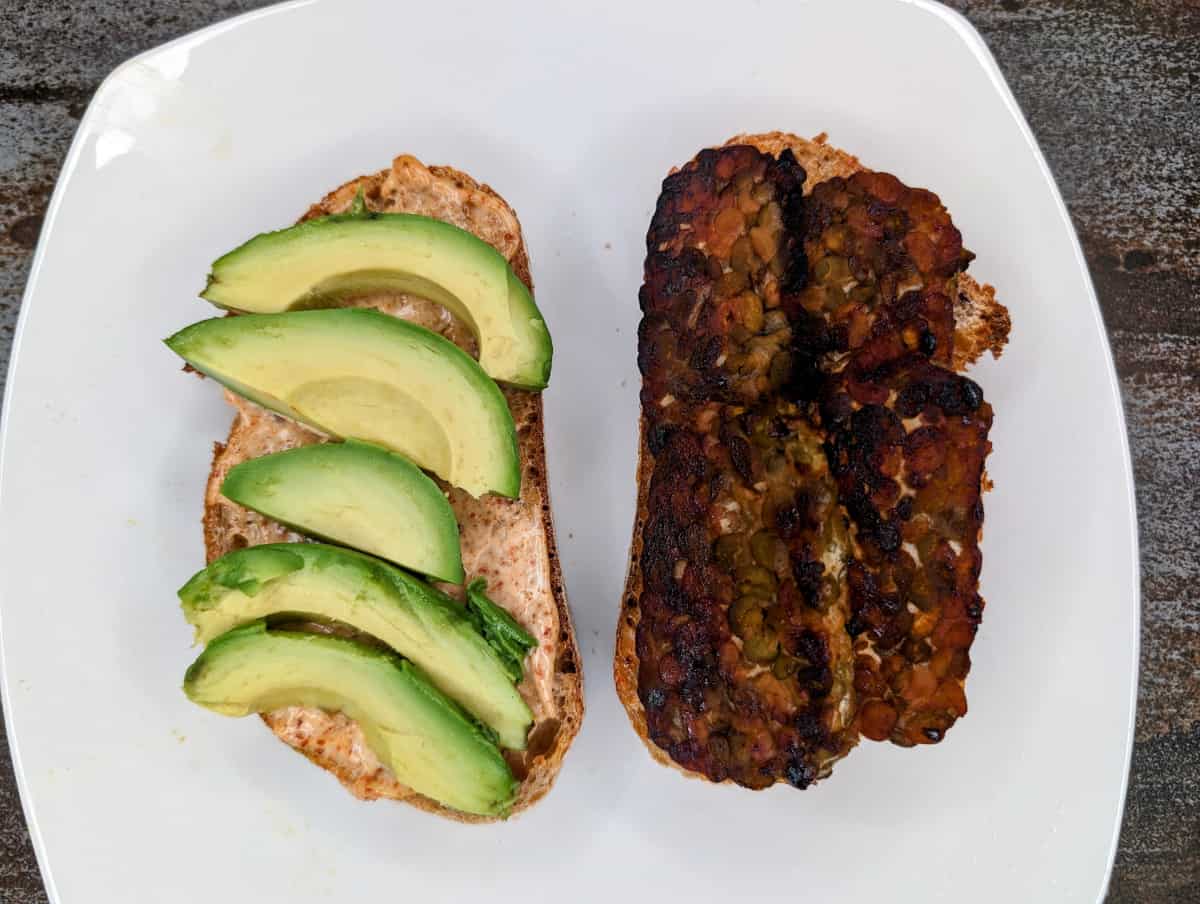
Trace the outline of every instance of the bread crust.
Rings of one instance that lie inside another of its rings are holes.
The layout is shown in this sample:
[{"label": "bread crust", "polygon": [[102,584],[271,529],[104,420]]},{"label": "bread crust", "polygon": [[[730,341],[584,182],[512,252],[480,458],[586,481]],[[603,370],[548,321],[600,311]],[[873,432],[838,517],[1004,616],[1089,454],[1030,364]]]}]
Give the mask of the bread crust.
[{"label": "bread crust", "polygon": [[[548,586],[554,612],[540,612],[540,621],[554,626],[553,637],[543,638],[529,661],[543,655],[550,666],[534,677],[532,664],[520,688],[527,699],[543,700],[525,753],[505,752],[521,784],[511,814],[525,810],[548,793],[583,719],[584,707],[579,653],[563,583],[551,511],[545,456],[541,394],[505,388],[504,392],[517,426],[522,473],[521,498],[511,501],[489,496],[476,501],[457,489],[449,492],[466,543],[487,544],[485,533],[502,524],[508,529],[515,518],[542,534],[530,544],[540,561],[536,585]],[[532,290],[528,255],[515,212],[495,190],[448,166],[425,166],[411,156],[399,156],[387,170],[353,179],[330,192],[305,212],[300,221],[347,210],[360,189],[372,211],[412,212],[443,219],[475,234],[504,254],[520,279]],[[303,539],[280,524],[228,502],[219,492],[226,472],[238,462],[307,443],[328,441],[320,434],[227,394],[237,412],[226,442],[216,444],[206,491],[203,524],[207,562],[243,546]],[[357,725],[345,716],[299,706],[261,715],[274,734],[322,768],[334,774],[351,793],[362,799],[392,798],[462,823],[495,822],[497,818],[460,813],[403,787],[370,752]],[[427,301],[401,298],[354,300],[350,304],[372,306],[415,319],[470,348],[471,340],[443,309]],[[518,583],[530,576],[506,572],[493,563],[489,584],[496,587],[497,579]],[[493,594],[502,606],[504,596]]]},{"label": "bread crust", "polygon": [[[683,768],[649,739],[645,712],[638,695],[639,660],[636,650],[636,636],[641,611],[637,603],[644,587],[641,572],[642,539],[648,516],[647,503],[654,458],[647,445],[645,418],[639,419],[639,446],[636,472],[637,502],[625,585],[617,627],[613,668],[616,691],[632,726],[653,758],[689,777],[712,781],[705,776]],[[996,299],[994,288],[963,273],[959,275],[958,294],[955,302],[954,371],[962,371],[988,351],[998,359],[1007,340],[1011,322],[1008,310]],[[825,132],[807,140],[793,134],[777,131],[767,133],[737,134],[723,145],[749,145],[773,157],[790,149],[806,172],[804,191],[807,195],[816,184],[835,177],[845,178],[867,169],[854,155],[828,144]],[[985,472],[982,483],[985,490],[991,486]]]}]

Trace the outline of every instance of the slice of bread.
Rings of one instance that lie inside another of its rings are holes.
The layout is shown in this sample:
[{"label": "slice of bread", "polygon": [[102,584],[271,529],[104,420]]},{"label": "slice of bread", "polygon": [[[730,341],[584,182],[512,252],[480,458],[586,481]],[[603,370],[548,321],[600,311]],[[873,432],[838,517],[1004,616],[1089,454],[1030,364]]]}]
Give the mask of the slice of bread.
[{"label": "slice of bread", "polygon": [[[649,739],[645,713],[638,695],[638,657],[636,649],[636,635],[640,612],[637,602],[642,596],[642,540],[648,518],[647,502],[654,462],[646,442],[645,423],[642,419],[636,476],[638,492],[635,520],[625,587],[617,630],[614,664],[614,679],[619,697],[635,730],[655,760],[698,779],[706,777],[682,768]],[[963,273],[958,276],[958,289],[955,304],[954,369],[961,372],[987,352],[999,358],[1011,327],[1008,310],[996,300],[994,288]],[[728,140],[725,145],[750,145],[767,154],[777,156],[789,148],[806,172],[805,193],[810,192],[815,185],[835,177],[847,177],[866,168],[855,156],[828,144],[824,132],[809,140],[782,131],[758,134],[739,134]],[[991,487],[985,473],[983,480],[985,489]]]},{"label": "slice of bread", "polygon": [[[469,578],[486,577],[488,595],[512,614],[540,643],[526,660],[526,673],[519,689],[535,715],[527,750],[505,754],[521,784],[512,813],[522,811],[548,793],[581,723],[584,707],[579,656],[561,576],[549,501],[540,393],[504,390],[516,423],[522,470],[521,496],[514,500],[491,496],[474,499],[460,490],[446,488],[460,527],[463,563]],[[400,156],[388,170],[349,181],[311,207],[301,220],[346,211],[361,188],[370,211],[415,213],[442,219],[474,234],[504,254],[521,280],[532,290],[528,258],[517,216],[509,205],[490,188],[449,167],[427,167],[412,157]],[[305,444],[328,441],[327,437],[227,393],[237,412],[226,443],[217,443],[205,498],[204,535],[208,562],[242,546],[304,539],[283,526],[224,498],[219,489],[229,469],[241,461]],[[263,714],[263,720],[279,738],[337,777],[350,792],[361,799],[393,798],[465,823],[495,821],[450,810],[402,785],[369,749],[357,724],[342,715],[309,708],[292,707]],[[476,345],[470,333],[441,306],[419,298],[393,295],[359,297],[348,303],[376,308],[433,329],[473,353]]]}]

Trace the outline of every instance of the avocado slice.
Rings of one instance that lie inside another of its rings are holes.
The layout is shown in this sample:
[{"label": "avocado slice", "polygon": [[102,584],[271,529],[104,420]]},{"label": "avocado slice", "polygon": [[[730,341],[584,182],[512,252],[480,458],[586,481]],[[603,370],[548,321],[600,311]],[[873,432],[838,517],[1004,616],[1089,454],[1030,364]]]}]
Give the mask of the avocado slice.
[{"label": "avocado slice", "polygon": [[528,390],[546,387],[551,369],[552,347],[548,330],[531,294],[499,251],[468,232],[443,221],[418,215],[370,213],[362,206],[358,212],[314,219],[286,229],[256,236],[214,262],[202,297],[219,306],[241,312],[264,313],[337,306],[344,298],[379,292],[404,292],[440,303],[468,325],[478,340],[480,365],[493,378]]},{"label": "avocado slice", "polygon": [[331,435],[373,442],[401,454],[476,497],[488,491],[511,497],[519,496],[520,472],[515,426],[503,394],[474,360],[445,338],[403,320],[368,309],[335,309],[216,318],[193,324],[167,339],[166,344],[195,368],[255,402]]},{"label": "avocado slice", "polygon": [[245,461],[230,469],[220,489],[224,497],[310,535],[362,550],[443,581],[461,585],[463,577],[457,520],[444,494],[432,480],[406,459],[375,445],[349,440],[343,443],[313,444]]},{"label": "avocado slice", "polygon": [[359,724],[371,749],[401,782],[428,797],[462,812],[484,815],[505,815],[513,802],[518,784],[497,747],[452,700],[436,689],[414,665],[393,654],[334,636],[270,630],[261,621],[244,625],[214,639],[186,672],[183,689],[190,700],[223,715],[240,716],[296,705],[342,712]]},{"label": "avocado slice", "polygon": [[524,750],[533,715],[515,687],[508,663],[476,629],[466,608],[426,583],[380,560],[346,549],[313,543],[255,545],[223,556],[192,577],[179,592],[184,616],[196,629],[196,642],[205,643],[243,622],[280,615],[300,615],[341,622],[374,637],[419,666],[438,689],[454,699],[494,731],[503,747]]}]

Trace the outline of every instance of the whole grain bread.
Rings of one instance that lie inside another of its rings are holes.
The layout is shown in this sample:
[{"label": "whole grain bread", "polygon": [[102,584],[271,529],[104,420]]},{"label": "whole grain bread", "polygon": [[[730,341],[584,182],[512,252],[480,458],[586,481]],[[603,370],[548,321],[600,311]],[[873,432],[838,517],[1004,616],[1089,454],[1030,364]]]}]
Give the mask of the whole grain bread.
[{"label": "whole grain bread", "polygon": [[[638,657],[636,649],[636,633],[640,617],[642,540],[648,518],[647,502],[654,461],[646,442],[644,418],[641,423],[637,471],[637,502],[627,575],[617,627],[614,660],[614,679],[618,695],[635,730],[654,759],[691,777],[708,780],[703,776],[682,768],[649,739],[644,709],[638,696]],[[1007,341],[1011,325],[1009,311],[996,299],[994,288],[962,272],[958,278],[958,292],[955,302],[955,328],[953,366],[956,371],[963,371],[987,352],[999,358]],[[809,140],[784,132],[740,134],[729,139],[724,145],[749,145],[775,157],[789,148],[806,172],[805,193],[810,192],[815,185],[835,177],[847,177],[866,168],[854,155],[828,144],[825,132]],[[983,480],[985,489],[991,487],[985,473]]]},{"label": "whole grain bread", "polygon": [[[548,793],[582,721],[584,709],[579,655],[560,571],[550,506],[544,450],[541,394],[509,389],[504,390],[517,427],[522,473],[521,494],[514,501],[490,495],[476,499],[461,491],[444,486],[460,526],[464,566],[469,578],[486,577],[489,597],[506,609],[539,641],[530,655],[520,689],[535,717],[525,752],[504,752],[520,784],[513,814],[524,810]],[[371,211],[416,213],[450,222],[494,246],[508,259],[516,274],[532,290],[528,256],[515,212],[494,190],[449,167],[427,167],[411,156],[400,156],[384,171],[348,181],[311,207],[300,220],[346,211],[360,189]],[[288,528],[223,498],[219,489],[230,468],[242,461],[306,444],[328,441],[327,437],[226,392],[237,411],[227,440],[216,445],[206,492],[203,522],[207,560],[211,561],[235,549],[265,543],[303,540]],[[280,739],[335,776],[353,794],[362,799],[392,798],[462,822],[489,822],[495,819],[452,811],[402,785],[369,749],[358,725],[343,715],[310,708],[290,707],[263,714],[262,719]],[[472,353],[476,350],[472,334],[440,305],[414,297],[391,295],[355,297],[348,304],[373,307],[433,329]]]}]

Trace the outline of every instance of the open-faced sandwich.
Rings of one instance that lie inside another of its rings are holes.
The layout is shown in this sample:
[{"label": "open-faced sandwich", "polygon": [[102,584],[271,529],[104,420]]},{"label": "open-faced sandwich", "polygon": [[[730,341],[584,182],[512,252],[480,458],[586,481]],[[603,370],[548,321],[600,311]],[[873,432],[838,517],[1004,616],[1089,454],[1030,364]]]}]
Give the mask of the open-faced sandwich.
[{"label": "open-faced sandwich", "polygon": [[978,384],[959,373],[988,350],[998,356],[1010,330],[1007,310],[964,271],[973,257],[937,196],[870,169],[823,142],[776,133],[742,136],[701,154],[665,179],[647,241],[637,360],[643,376],[636,526],[614,657],[617,689],[634,727],[657,759],[700,777],[759,789],[783,781],[803,789],[820,778],[863,737],[907,746],[938,742],[966,710],[965,681],[984,604],[978,592],[985,470],[993,413]]},{"label": "open-faced sandwich", "polygon": [[189,326],[166,341],[192,368],[222,383],[236,413],[227,441],[216,444],[202,517],[208,565],[180,590],[183,611],[205,649],[186,674],[184,690],[193,701],[228,716],[259,713],[270,730],[364,799],[392,798],[463,821],[488,821],[518,812],[547,794],[584,715],[579,658],[558,564],[548,496],[540,391],[549,379],[553,347],[533,297],[528,257],[516,215],[502,197],[460,172],[401,156],[385,171],[350,181],[314,204],[296,226],[254,238],[214,262],[203,297],[231,313]]}]

